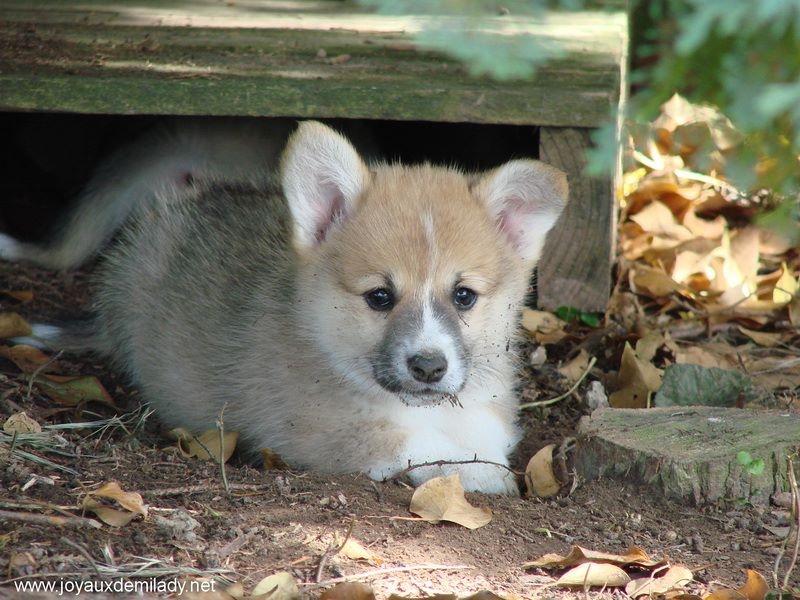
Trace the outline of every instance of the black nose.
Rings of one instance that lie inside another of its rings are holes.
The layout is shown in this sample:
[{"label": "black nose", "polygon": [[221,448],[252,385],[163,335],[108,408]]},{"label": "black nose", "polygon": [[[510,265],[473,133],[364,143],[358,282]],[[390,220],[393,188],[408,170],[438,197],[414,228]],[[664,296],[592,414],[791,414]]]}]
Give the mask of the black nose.
[{"label": "black nose", "polygon": [[447,359],[440,353],[435,352],[431,353],[419,353],[414,355],[407,359],[407,363],[409,370],[414,378],[420,382],[429,383],[437,382],[441,380],[447,371]]}]

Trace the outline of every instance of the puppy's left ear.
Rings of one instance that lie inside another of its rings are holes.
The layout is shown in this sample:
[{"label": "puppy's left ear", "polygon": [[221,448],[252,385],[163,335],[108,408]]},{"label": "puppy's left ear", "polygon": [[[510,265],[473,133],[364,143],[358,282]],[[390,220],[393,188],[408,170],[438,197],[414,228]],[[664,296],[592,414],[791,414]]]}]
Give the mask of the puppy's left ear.
[{"label": "puppy's left ear", "polygon": [[489,172],[479,180],[473,189],[486,204],[490,214],[515,251],[525,260],[534,262],[538,260],[548,231],[552,228],[566,205],[568,196],[568,187],[566,175],[556,168],[536,160],[513,160]]}]

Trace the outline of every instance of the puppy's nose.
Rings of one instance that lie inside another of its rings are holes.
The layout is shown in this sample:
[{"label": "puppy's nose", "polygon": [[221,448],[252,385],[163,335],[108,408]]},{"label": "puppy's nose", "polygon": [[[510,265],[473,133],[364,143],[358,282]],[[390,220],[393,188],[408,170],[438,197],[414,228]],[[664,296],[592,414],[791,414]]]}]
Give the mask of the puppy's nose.
[{"label": "puppy's nose", "polygon": [[432,383],[440,381],[444,376],[447,370],[447,361],[443,354],[436,352],[420,352],[407,359],[407,365],[410,372],[415,380],[425,383]]}]

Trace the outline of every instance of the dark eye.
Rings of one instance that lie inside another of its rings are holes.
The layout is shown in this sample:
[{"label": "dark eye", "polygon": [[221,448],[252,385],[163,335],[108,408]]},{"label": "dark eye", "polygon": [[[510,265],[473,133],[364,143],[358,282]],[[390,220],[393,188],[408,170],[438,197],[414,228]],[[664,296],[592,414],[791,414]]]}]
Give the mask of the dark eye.
[{"label": "dark eye", "polygon": [[470,289],[465,287],[457,287],[453,293],[453,301],[456,307],[460,310],[467,310],[473,307],[477,299],[477,293]]},{"label": "dark eye", "polygon": [[389,310],[394,306],[395,302],[394,294],[389,290],[385,288],[378,288],[365,293],[364,297],[369,307],[374,310],[379,311],[385,311]]}]

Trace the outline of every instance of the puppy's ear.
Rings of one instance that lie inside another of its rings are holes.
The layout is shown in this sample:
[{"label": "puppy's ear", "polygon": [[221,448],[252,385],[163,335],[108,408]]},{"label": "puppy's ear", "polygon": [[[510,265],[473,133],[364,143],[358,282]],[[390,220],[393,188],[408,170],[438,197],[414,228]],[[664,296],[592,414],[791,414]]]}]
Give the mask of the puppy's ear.
[{"label": "puppy's ear", "polygon": [[534,262],[538,260],[547,234],[557,220],[567,203],[568,186],[565,174],[556,168],[535,160],[513,160],[489,172],[478,181],[473,189],[486,204],[490,214],[513,248],[524,260]]},{"label": "puppy's ear", "polygon": [[317,121],[302,122],[289,141],[281,161],[281,177],[282,185],[293,219],[293,241],[297,249],[302,252],[318,245],[326,238],[332,227],[346,219],[353,211],[357,201],[369,181],[369,171],[355,149],[345,137]]}]

